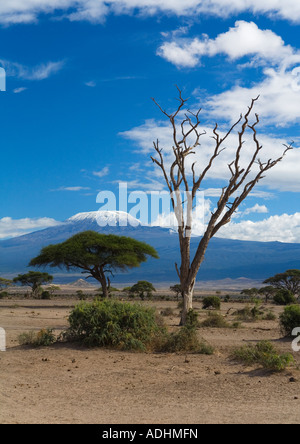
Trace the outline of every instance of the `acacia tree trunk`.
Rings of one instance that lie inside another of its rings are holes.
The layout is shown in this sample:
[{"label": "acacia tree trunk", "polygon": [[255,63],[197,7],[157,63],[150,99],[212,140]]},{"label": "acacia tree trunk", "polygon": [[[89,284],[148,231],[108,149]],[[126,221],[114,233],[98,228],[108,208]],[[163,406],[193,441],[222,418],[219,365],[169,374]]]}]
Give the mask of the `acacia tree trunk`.
[{"label": "acacia tree trunk", "polygon": [[40,297],[41,289],[41,285],[37,283],[36,283],[32,285],[32,295],[34,299],[38,299]]},{"label": "acacia tree trunk", "polygon": [[89,271],[90,275],[100,283],[102,290],[103,298],[105,298],[105,299],[109,297],[109,292],[110,282],[109,278],[107,278],[105,274],[104,267],[102,266],[96,266],[91,269],[89,269]]}]

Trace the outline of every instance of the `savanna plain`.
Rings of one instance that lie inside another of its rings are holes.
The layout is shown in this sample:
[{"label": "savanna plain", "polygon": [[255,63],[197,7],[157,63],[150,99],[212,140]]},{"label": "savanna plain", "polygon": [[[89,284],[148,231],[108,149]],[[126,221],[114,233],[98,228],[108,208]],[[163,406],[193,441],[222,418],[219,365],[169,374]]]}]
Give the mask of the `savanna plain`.
[{"label": "savanna plain", "polygon": [[[274,314],[270,320],[260,318],[251,321],[242,321],[235,327],[235,313],[252,302],[238,302],[234,299],[221,304],[220,313],[232,328],[200,327],[196,330],[199,337],[214,348],[214,354],[180,353],[127,352],[100,348],[90,348],[74,343],[58,342],[49,346],[36,347],[19,344],[18,338],[21,333],[49,328],[57,335],[68,327],[68,316],[78,301],[75,297],[57,295],[50,300],[36,300],[13,295],[0,301],[0,326],[6,330],[6,352],[0,352],[0,423],[5,424],[246,424],[292,424],[300,422],[300,352],[293,351],[291,345],[292,339],[283,338],[278,319],[284,307],[262,302],[260,308],[261,312]],[[233,350],[244,345],[254,344],[263,340],[270,341],[281,353],[293,353],[294,362],[281,372],[272,372],[257,365],[243,364],[232,358]],[[148,306],[154,306],[158,313],[164,313],[163,319],[171,332],[179,329],[180,309],[174,297],[139,302]],[[200,322],[207,319],[208,311],[202,309],[202,301],[197,298],[194,304]]]}]

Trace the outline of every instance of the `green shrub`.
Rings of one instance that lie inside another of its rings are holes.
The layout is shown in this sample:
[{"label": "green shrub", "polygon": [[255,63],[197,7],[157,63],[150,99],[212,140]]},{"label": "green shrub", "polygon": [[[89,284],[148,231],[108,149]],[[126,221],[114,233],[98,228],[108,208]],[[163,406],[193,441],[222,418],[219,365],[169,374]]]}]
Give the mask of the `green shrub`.
[{"label": "green shrub", "polygon": [[295,297],[291,291],[285,289],[281,289],[274,295],[273,299],[274,303],[278,305],[284,305],[295,304],[297,301]]},{"label": "green shrub", "polygon": [[38,332],[30,331],[29,332],[20,334],[18,338],[18,341],[20,345],[24,345],[41,346],[49,346],[56,342],[56,338],[51,329],[43,329]]},{"label": "green shrub", "polygon": [[255,321],[259,319],[263,316],[263,312],[259,308],[259,303],[256,303],[252,308],[248,305],[245,307],[241,309],[232,314],[240,321]]},{"label": "green shrub", "polygon": [[9,295],[7,291],[1,291],[0,294],[0,299],[8,297],[8,295]]},{"label": "green shrub", "polygon": [[76,292],[76,296],[77,296],[79,300],[86,300],[86,296],[83,292],[82,290],[77,290]]},{"label": "green shrub", "polygon": [[198,326],[199,328],[198,313],[194,309],[190,309],[187,314],[186,322],[185,327],[191,329],[196,329]]},{"label": "green shrub", "polygon": [[91,303],[82,302],[73,309],[69,317],[70,328],[64,334],[65,339],[79,341],[88,346],[110,347],[125,350],[145,350],[153,347],[153,345],[165,332],[164,327],[159,323],[154,309],[141,306],[137,304],[125,303],[109,300],[104,300]]},{"label": "green shrub", "polygon": [[290,305],[286,307],[285,307],[284,311],[280,316],[280,324],[283,335],[284,333],[287,337],[292,335],[293,328],[300,327],[300,306],[298,305]]},{"label": "green shrub", "polygon": [[49,300],[51,299],[51,295],[50,291],[45,290],[43,291],[42,291],[41,295],[41,299],[45,300]]},{"label": "green shrub", "polygon": [[208,317],[201,323],[201,327],[205,327],[222,328],[227,328],[231,326],[226,322],[226,321],[223,316],[218,313],[213,312],[209,312]]},{"label": "green shrub", "polygon": [[211,309],[211,308],[219,310],[221,305],[221,299],[217,296],[208,296],[203,299],[203,309]]},{"label": "green shrub", "polygon": [[267,341],[261,341],[255,345],[247,345],[240,348],[234,350],[232,357],[236,360],[249,365],[258,364],[264,368],[271,371],[281,371],[285,369],[290,364],[294,361],[293,356],[288,353],[284,354],[280,354],[275,348],[271,342]]},{"label": "green shrub", "polygon": [[210,345],[203,341],[200,341],[197,334],[198,318],[197,312],[190,310],[187,315],[187,320],[185,326],[181,327],[179,331],[166,335],[165,342],[162,346],[161,350],[167,352],[190,352],[209,355],[213,354],[214,350]]}]

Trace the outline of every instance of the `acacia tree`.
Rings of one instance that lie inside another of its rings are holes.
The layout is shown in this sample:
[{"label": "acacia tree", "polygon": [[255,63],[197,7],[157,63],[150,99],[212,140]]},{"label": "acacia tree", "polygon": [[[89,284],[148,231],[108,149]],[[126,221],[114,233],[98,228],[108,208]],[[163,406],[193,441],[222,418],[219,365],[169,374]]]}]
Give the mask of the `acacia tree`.
[{"label": "acacia tree", "polygon": [[14,283],[10,280],[5,278],[1,278],[0,276],[0,291],[2,291],[2,290],[7,288],[13,284]]},{"label": "acacia tree", "polygon": [[156,290],[152,283],[151,283],[147,281],[139,281],[131,287],[129,291],[131,295],[137,295],[143,300],[145,299],[145,295],[149,298],[151,298],[153,292],[156,292]]},{"label": "acacia tree", "polygon": [[100,234],[94,231],[85,231],[77,234],[62,243],[48,246],[42,249],[40,255],[30,261],[30,266],[47,266],[65,268],[68,270],[81,268],[83,274],[87,274],[87,278],[91,277],[97,280],[101,285],[104,298],[108,297],[110,285],[110,277],[115,271],[119,270],[124,271],[129,268],[138,267],[141,263],[147,261],[147,255],[158,259],[158,254],[154,248],[147,244],[128,237],[121,236]]},{"label": "acacia tree", "polygon": [[281,289],[291,291],[293,295],[299,295],[300,293],[300,270],[296,269],[291,269],[289,270],[288,270],[283,273],[279,273],[274,276],[269,278],[264,281],[264,283],[269,284],[277,289]]},{"label": "acacia tree", "polygon": [[178,301],[179,297],[179,295],[182,295],[182,291],[181,286],[180,284],[176,284],[171,286],[170,285],[170,290],[174,293],[175,293],[177,301]]},{"label": "acacia tree", "polygon": [[[292,149],[292,146],[285,146],[285,150],[279,158],[263,161],[259,158],[263,148],[258,139],[256,128],[259,122],[259,117],[256,113],[253,125],[248,122],[258,97],[252,100],[247,112],[238,119],[225,134],[221,134],[217,123],[213,130],[214,147],[206,164],[201,166],[200,172],[196,172],[196,161],[192,163],[190,170],[187,169],[187,157],[197,154],[195,150],[200,146],[200,138],[207,133],[199,131],[201,108],[196,113],[188,110],[183,113],[185,105],[188,100],[183,98],[181,90],[177,87],[179,94],[179,104],[176,110],[171,114],[166,111],[153,99],[154,102],[169,120],[171,125],[173,143],[172,147],[173,159],[170,164],[166,166],[166,159],[158,140],[153,143],[157,156],[150,159],[162,170],[163,176],[171,196],[172,204],[177,221],[181,259],[180,267],[175,264],[183,295],[183,306],[181,324],[185,324],[188,312],[192,307],[193,293],[197,274],[202,263],[210,240],[219,231],[221,227],[229,223],[232,217],[240,205],[269,170],[281,161],[288,150]],[[238,127],[237,146],[232,160],[228,165],[230,176],[226,186],[222,188],[217,205],[211,215],[194,257],[191,257],[190,242],[193,218],[193,207],[196,195],[219,155],[226,149],[224,144]],[[251,130],[254,147],[246,166],[241,166],[241,156],[244,151],[245,135],[247,130]],[[257,166],[255,173],[251,171]]]},{"label": "acacia tree", "polygon": [[29,273],[24,274],[20,274],[16,277],[13,280],[14,283],[19,283],[23,286],[30,286],[32,289],[32,296],[36,298],[38,298],[40,294],[41,285],[48,283],[51,283],[53,280],[53,276],[45,272],[31,271],[27,272]]}]

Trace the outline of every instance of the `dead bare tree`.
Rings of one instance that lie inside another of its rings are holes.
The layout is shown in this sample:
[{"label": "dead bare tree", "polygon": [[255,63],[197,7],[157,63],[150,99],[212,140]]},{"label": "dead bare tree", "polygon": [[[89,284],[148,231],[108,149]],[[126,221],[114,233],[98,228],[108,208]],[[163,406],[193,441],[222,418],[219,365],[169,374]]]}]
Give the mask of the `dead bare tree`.
[{"label": "dead bare tree", "polygon": [[[188,312],[192,307],[193,293],[197,274],[202,263],[210,240],[222,227],[230,222],[232,216],[260,180],[264,177],[265,173],[281,161],[288,150],[292,149],[292,145],[286,146],[282,156],[274,160],[270,159],[263,163],[259,157],[263,147],[258,140],[256,128],[259,122],[259,115],[255,114],[255,124],[249,125],[249,118],[259,97],[253,99],[246,114],[241,116],[221,138],[217,123],[213,130],[213,138],[215,142],[215,146],[206,165],[202,169],[201,173],[196,173],[195,167],[196,161],[192,164],[191,171],[187,174],[186,159],[192,154],[196,154],[196,150],[200,145],[200,137],[207,133],[199,131],[200,122],[199,117],[201,108],[196,113],[188,110],[184,114],[184,118],[180,119],[181,114],[188,99],[183,99],[181,90],[177,87],[179,95],[179,104],[175,112],[171,114],[167,113],[156,101],[152,99],[162,112],[170,121],[173,134],[173,161],[169,167],[165,166],[163,150],[159,145],[159,141],[154,142],[154,148],[157,154],[157,158],[151,157],[152,161],[161,168],[164,179],[170,192],[172,204],[177,221],[181,259],[180,268],[175,264],[181,287],[184,301],[181,320],[181,325],[185,324]],[[191,258],[190,242],[193,216],[193,205],[196,194],[217,158],[225,148],[224,143],[237,127],[241,127],[237,134],[238,140],[233,161],[228,164],[230,177],[226,186],[222,188],[216,208],[212,214],[193,258]],[[241,167],[241,156],[245,142],[244,137],[247,129],[251,129],[254,145],[254,149],[250,159],[245,167]],[[258,166],[254,174],[250,175],[255,164]],[[186,210],[184,213],[184,205],[186,205]]]}]

